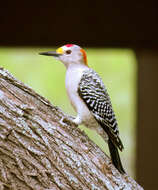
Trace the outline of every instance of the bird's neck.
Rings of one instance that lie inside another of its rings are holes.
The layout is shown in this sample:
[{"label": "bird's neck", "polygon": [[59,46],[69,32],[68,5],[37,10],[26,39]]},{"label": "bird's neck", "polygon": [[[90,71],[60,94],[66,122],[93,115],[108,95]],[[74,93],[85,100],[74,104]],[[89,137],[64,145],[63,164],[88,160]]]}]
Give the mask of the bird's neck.
[{"label": "bird's neck", "polygon": [[82,63],[70,63],[72,64],[68,64],[66,67],[67,70],[73,70],[84,69],[82,70],[87,69],[88,69],[88,66]]},{"label": "bird's neck", "polygon": [[69,65],[69,66],[66,71],[66,79],[68,82],[71,78],[71,80],[75,80],[76,78],[80,79],[82,75],[85,70],[89,69],[86,65],[82,64],[73,64]]}]

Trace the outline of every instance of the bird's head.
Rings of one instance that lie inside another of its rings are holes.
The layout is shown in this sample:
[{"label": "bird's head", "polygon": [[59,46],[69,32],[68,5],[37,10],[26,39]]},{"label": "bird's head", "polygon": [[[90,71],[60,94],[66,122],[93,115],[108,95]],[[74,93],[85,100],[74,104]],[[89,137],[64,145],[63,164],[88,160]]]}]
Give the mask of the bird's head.
[{"label": "bird's head", "polygon": [[86,53],[80,46],[72,44],[68,44],[66,45],[65,45],[59,48],[55,51],[43,52],[39,54],[41,55],[52,56],[64,63],[65,66],[67,67],[72,64],[82,64],[88,66],[87,63],[87,58]]}]

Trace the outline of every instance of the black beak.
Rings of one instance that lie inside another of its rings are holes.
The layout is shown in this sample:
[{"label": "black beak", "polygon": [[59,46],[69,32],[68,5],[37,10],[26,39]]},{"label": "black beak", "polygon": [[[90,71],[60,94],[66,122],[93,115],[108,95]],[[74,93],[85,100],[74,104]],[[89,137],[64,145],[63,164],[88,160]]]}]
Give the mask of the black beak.
[{"label": "black beak", "polygon": [[59,57],[60,55],[62,54],[60,54],[55,51],[50,51],[46,52],[42,52],[38,54],[41,55],[50,56]]}]

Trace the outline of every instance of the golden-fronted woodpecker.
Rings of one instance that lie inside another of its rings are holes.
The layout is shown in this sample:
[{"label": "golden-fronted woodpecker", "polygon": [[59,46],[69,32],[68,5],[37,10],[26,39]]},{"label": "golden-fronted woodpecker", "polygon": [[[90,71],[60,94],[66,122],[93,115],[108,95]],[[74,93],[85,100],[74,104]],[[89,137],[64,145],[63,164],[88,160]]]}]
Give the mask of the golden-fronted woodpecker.
[{"label": "golden-fronted woodpecker", "polygon": [[66,69],[66,78],[65,83],[68,96],[73,107],[77,113],[77,117],[72,121],[78,125],[83,124],[87,127],[96,130],[98,134],[102,136],[103,138],[108,144],[112,161],[114,165],[119,171],[120,173],[124,174],[125,172],[121,163],[120,156],[119,157],[118,147],[122,152],[123,148],[123,145],[119,136],[118,126],[116,118],[112,108],[112,105],[106,88],[98,74],[92,69],[88,67],[87,61],[87,57],[85,52],[82,48],[77,45],[71,44],[67,44],[57,49],[56,51],[52,51],[40,53],[42,55],[52,56],[61,61],[65,65]]}]

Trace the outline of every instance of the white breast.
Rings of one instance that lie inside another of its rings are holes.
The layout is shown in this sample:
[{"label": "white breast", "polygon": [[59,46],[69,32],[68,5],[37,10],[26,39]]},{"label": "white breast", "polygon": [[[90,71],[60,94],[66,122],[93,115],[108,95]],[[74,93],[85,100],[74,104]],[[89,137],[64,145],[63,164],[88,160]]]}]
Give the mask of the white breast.
[{"label": "white breast", "polygon": [[67,93],[71,103],[75,110],[78,114],[83,123],[87,122],[92,116],[89,110],[83,101],[79,96],[77,90],[78,90],[78,86],[84,71],[89,68],[83,65],[72,65],[67,69],[66,76],[66,81],[65,81]]},{"label": "white breast", "polygon": [[71,65],[67,70],[66,74],[66,78],[65,82],[67,93],[72,105],[76,111],[78,111],[77,106],[78,108],[78,100],[79,102],[81,101],[79,97],[77,92],[78,88],[78,85],[81,79],[83,72],[86,68],[82,66]]}]

